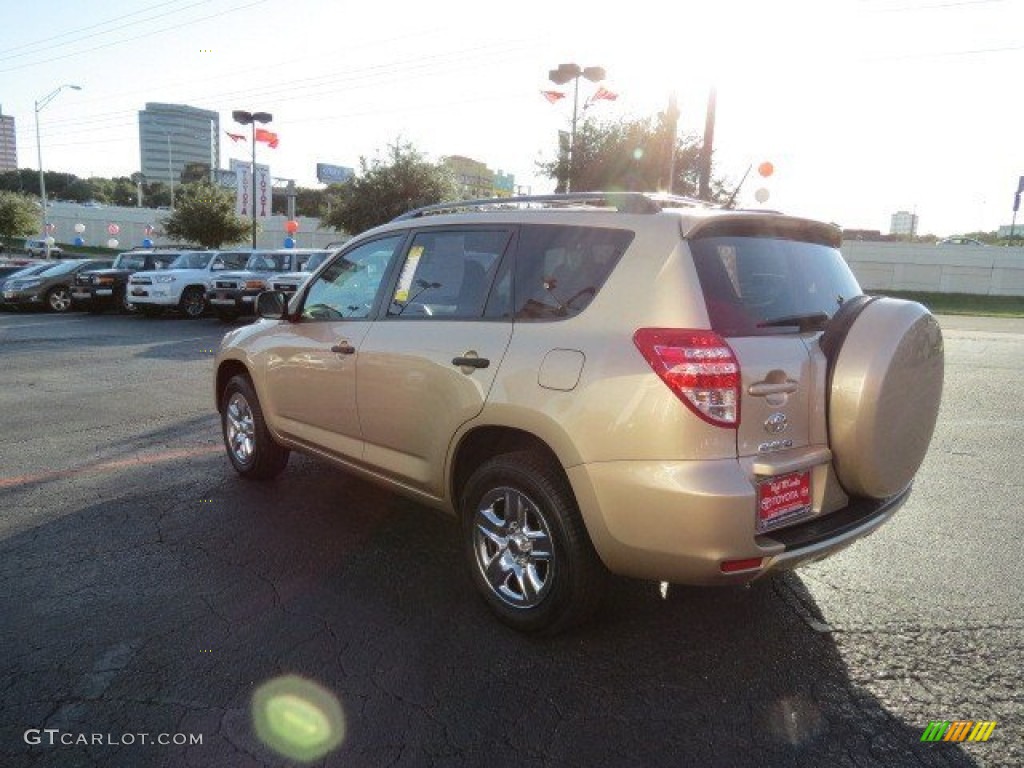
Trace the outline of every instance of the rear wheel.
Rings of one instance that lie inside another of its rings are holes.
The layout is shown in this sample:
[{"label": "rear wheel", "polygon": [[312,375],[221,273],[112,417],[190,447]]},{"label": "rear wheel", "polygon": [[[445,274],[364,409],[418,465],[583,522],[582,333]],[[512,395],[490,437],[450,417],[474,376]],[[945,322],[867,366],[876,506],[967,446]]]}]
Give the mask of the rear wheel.
[{"label": "rear wheel", "polygon": [[55,312],[61,313],[66,312],[71,308],[72,301],[69,289],[64,286],[57,286],[48,292],[46,298],[46,303],[49,309]]},{"label": "rear wheel", "polygon": [[484,463],[469,479],[461,500],[464,542],[474,583],[490,609],[501,621],[519,631],[553,634],[585,621],[599,605],[608,575],[589,538],[568,482],[561,472],[534,452],[518,452],[499,456]]},{"label": "rear wheel", "polygon": [[183,293],[179,305],[180,309],[185,316],[191,319],[202,317],[206,309],[206,302],[205,293],[203,289],[196,287],[189,287]]},{"label": "rear wheel", "polygon": [[223,436],[229,459],[237,472],[244,478],[264,480],[273,478],[285,470],[291,452],[274,441],[265,422],[258,398],[248,376],[236,375],[229,381],[223,392],[221,416]]}]

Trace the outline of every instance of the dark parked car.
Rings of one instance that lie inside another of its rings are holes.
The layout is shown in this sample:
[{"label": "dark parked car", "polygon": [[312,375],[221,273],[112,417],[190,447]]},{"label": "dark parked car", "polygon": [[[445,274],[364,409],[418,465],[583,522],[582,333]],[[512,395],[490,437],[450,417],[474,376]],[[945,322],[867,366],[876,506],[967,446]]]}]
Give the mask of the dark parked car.
[{"label": "dark parked car", "polygon": [[181,254],[180,250],[169,251],[149,249],[139,249],[119,254],[110,268],[85,272],[78,275],[73,286],[71,296],[76,305],[93,313],[100,313],[109,308],[124,312],[131,312],[135,310],[134,306],[130,303],[127,291],[129,277],[137,271],[164,269]]},{"label": "dark parked car", "polygon": [[18,308],[39,307],[56,312],[66,312],[72,307],[71,286],[77,275],[91,270],[107,268],[111,266],[111,260],[76,259],[49,264],[47,268],[34,274],[22,275],[9,278],[3,284],[2,299],[4,304]]}]

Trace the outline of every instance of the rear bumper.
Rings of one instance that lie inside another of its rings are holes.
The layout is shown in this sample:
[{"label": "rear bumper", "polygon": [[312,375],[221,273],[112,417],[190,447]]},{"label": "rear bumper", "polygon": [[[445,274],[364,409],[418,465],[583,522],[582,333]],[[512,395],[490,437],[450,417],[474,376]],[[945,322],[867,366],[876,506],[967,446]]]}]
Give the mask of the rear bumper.
[{"label": "rear bumper", "polygon": [[[772,570],[790,568],[826,557],[875,531],[893,516],[909,495],[909,489],[886,500],[857,499],[845,501],[829,463],[820,463],[820,454],[807,457],[819,463],[806,464],[812,475],[813,508],[810,516],[796,524],[759,534],[756,530],[756,481],[749,462],[734,460],[691,462],[606,462],[580,465],[566,470],[597,552],[611,572],[633,577],[697,585],[738,584],[749,582]],[[723,562],[751,560],[753,564],[735,572],[723,573]]]}]

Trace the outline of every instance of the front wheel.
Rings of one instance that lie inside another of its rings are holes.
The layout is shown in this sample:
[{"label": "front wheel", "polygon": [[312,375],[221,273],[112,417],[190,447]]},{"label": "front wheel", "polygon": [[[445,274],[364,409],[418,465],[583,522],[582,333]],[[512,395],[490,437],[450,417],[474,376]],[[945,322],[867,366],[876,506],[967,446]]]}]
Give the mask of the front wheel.
[{"label": "front wheel", "polygon": [[190,319],[200,318],[206,310],[206,298],[203,289],[196,287],[189,287],[183,293],[179,305],[179,307],[185,316]]},{"label": "front wheel", "polygon": [[69,290],[63,286],[59,286],[50,290],[46,297],[46,304],[52,312],[62,313],[66,312],[71,308],[72,302],[71,296]]},{"label": "front wheel", "polygon": [[291,452],[274,441],[265,422],[260,404],[251,380],[247,376],[237,375],[229,381],[222,395],[221,419],[223,436],[229,459],[237,472],[243,477],[260,480],[272,479],[285,469]]},{"label": "front wheel", "polygon": [[589,538],[567,479],[558,469],[532,451],[500,455],[484,463],[471,477],[461,499],[464,541],[474,583],[490,609],[504,623],[522,632],[553,634],[583,622],[594,612],[603,596],[608,575]]}]

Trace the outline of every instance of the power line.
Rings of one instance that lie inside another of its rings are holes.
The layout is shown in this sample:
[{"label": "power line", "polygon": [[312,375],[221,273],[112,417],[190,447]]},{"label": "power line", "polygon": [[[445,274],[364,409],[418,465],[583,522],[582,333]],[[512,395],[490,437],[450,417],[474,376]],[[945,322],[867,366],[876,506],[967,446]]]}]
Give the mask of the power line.
[{"label": "power line", "polygon": [[[53,56],[40,60],[1,69],[0,73],[11,72],[78,56],[130,42],[137,43],[134,38],[125,38],[89,48],[71,52],[60,56]],[[216,13],[186,21],[179,24],[160,28],[152,33],[152,35],[161,35],[171,31],[249,8],[264,3],[268,0],[256,0],[252,2]]]},{"label": "power line", "polygon": [[[141,23],[152,19],[145,19],[116,27],[105,31],[82,37],[78,37],[83,32],[101,27],[134,16],[168,5],[183,2],[183,0],[169,0],[161,3],[111,19],[81,28],[11,47],[6,48],[5,55],[0,56],[0,61],[27,55],[32,55],[36,52],[18,54],[17,51],[70,37],[77,37],[79,41],[114,31],[135,24]],[[201,0],[188,7],[210,2],[212,0]],[[186,9],[179,9],[170,13],[179,12]],[[152,17],[161,18],[162,16]]]}]

